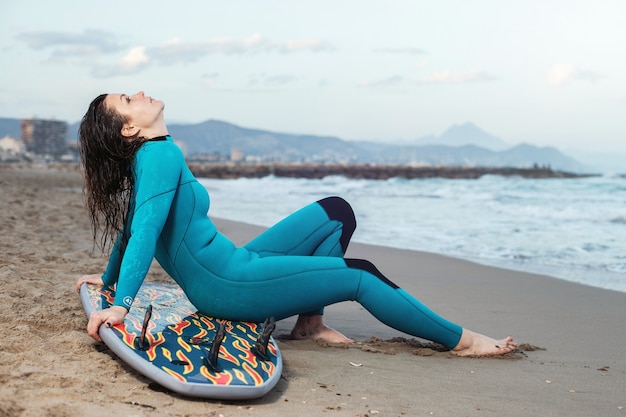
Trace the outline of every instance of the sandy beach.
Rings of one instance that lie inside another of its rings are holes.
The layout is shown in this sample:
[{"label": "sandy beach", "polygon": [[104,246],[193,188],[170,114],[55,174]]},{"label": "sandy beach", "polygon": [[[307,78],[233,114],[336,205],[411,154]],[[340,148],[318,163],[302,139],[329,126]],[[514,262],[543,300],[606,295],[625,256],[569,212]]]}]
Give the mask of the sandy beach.
[{"label": "sandy beach", "polygon": [[[458,358],[380,324],[356,303],[342,303],[326,309],[326,323],[359,342],[349,347],[324,346],[312,341],[285,340],[294,319],[279,322],[275,333],[284,358],[284,373],[276,388],[265,397],[253,401],[229,402],[192,399],[164,391],[119,360],[106,346],[91,339],[85,331],[87,321],[74,285],[82,274],[103,272],[107,258],[92,250],[91,230],[82,199],[80,175],[76,170],[37,166],[0,165],[0,283],[0,416],[227,416],[524,416],[626,416],[626,333],[623,322],[626,315],[626,294],[583,286],[539,275],[494,268],[432,254],[352,243],[348,257],[370,259],[391,279],[444,316],[468,328],[499,338],[511,334],[522,344],[519,350],[502,358]],[[219,229],[238,243],[245,243],[263,229],[253,226],[214,218]],[[166,274],[154,263],[148,280],[168,280]]]}]

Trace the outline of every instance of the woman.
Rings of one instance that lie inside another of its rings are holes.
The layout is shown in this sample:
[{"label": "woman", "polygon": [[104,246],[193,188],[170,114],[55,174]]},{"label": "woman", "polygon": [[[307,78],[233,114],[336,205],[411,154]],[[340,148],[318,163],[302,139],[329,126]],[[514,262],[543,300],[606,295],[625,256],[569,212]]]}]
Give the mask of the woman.
[{"label": "woman", "polygon": [[115,240],[105,274],[85,275],[77,281],[77,290],[84,283],[116,285],[116,297],[113,307],[91,314],[87,332],[97,341],[99,325],[112,326],[123,322],[154,258],[181,287],[198,310],[205,314],[227,319],[259,322],[270,316],[280,319],[300,314],[291,334],[293,338],[319,338],[332,342],[349,343],[353,342],[340,333],[325,326],[322,320],[323,306],[342,301],[356,300],[382,322],[407,334],[441,343],[460,356],[483,356],[504,354],[514,350],[518,344],[510,337],[498,341],[467,330],[439,316],[387,279],[368,261],[343,258],[356,224],[352,209],[344,200],[334,197],[318,201],[294,213],[243,247],[237,247],[218,231],[208,216],[209,198],[206,189],[197,182],[186,165],[182,153],[169,136],[163,115],[164,103],[140,93],[131,96],[124,94],[103,94],[92,102],[80,125],[79,140],[85,179],[85,190],[95,239],[101,231],[102,250]]}]

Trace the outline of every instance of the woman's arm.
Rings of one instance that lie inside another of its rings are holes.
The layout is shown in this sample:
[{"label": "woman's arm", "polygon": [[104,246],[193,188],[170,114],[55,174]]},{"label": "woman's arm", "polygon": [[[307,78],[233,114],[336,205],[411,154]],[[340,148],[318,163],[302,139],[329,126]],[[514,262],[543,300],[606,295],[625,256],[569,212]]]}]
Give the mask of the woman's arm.
[{"label": "woman's arm", "polygon": [[114,305],[130,309],[137,293],[149,269],[155,254],[157,241],[168,217],[173,199],[176,193],[181,173],[185,163],[181,150],[172,142],[153,142],[145,144],[138,153],[135,161],[134,208],[128,242],[121,261]]},{"label": "woman's arm", "polygon": [[88,283],[98,285],[103,285],[102,274],[93,274],[89,275],[84,275],[80,278],[78,280],[76,284],[76,288],[77,292],[80,292],[80,288],[84,283]]},{"label": "woman's arm", "polygon": [[82,283],[91,283],[99,285],[111,285],[117,281],[116,294],[113,307],[93,312],[87,326],[88,334],[97,341],[102,341],[98,333],[99,328],[103,324],[110,327],[123,322],[146,275],[154,257],[157,241],[168,217],[171,205],[176,192],[182,170],[185,163],[182,153],[176,145],[169,141],[148,144],[148,149],[140,148],[135,161],[134,212],[128,214],[129,220],[123,231],[130,234],[126,240],[119,236],[112,250],[105,274],[85,275],[78,280],[76,287],[79,292]]},{"label": "woman's arm", "polygon": [[[101,342],[102,340],[98,333],[100,325],[104,323],[109,327],[122,323],[128,311],[122,307],[113,307],[93,312],[90,316],[89,321],[87,326],[88,334],[97,341]],[[80,291],[80,288],[83,284],[88,283],[98,285],[103,285],[102,274],[92,274],[90,275],[85,275],[78,279],[76,286],[77,291]]]},{"label": "woman's arm", "polygon": [[126,232],[127,228],[125,226],[124,229],[118,236],[115,243],[111,249],[107,266],[103,275],[102,276],[103,284],[107,286],[112,286],[116,283],[118,279],[122,261],[126,247],[125,242],[129,241]]},{"label": "woman's arm", "polygon": [[128,312],[124,307],[114,306],[113,307],[101,310],[95,311],[91,314],[87,327],[88,334],[94,339],[100,343],[102,340],[99,335],[99,331],[100,325],[104,324],[108,327],[123,323],[125,317]]}]

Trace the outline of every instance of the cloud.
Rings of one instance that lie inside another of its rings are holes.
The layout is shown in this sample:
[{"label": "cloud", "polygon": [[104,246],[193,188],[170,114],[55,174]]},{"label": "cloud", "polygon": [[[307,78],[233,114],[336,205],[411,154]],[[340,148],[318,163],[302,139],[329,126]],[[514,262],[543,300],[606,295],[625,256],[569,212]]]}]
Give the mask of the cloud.
[{"label": "cloud", "polygon": [[606,77],[602,74],[587,70],[582,70],[571,64],[557,64],[546,71],[546,77],[549,83],[550,84],[557,87],[563,86],[567,84],[572,80],[585,80],[595,82]]},{"label": "cloud", "polygon": [[317,52],[332,51],[336,49],[328,42],[320,40],[292,40],[286,42],[283,44],[277,44],[272,46],[272,48],[277,50],[282,53],[291,53],[303,51]]},{"label": "cloud", "polygon": [[389,77],[374,81],[363,81],[357,84],[360,87],[385,87],[396,86],[400,85],[407,80],[403,77],[398,75],[394,75]]},{"label": "cloud", "polygon": [[147,48],[147,52],[151,57],[160,62],[166,64],[172,64],[181,62],[186,63],[193,62],[209,54],[243,54],[267,49],[269,42],[259,35],[255,34],[247,38],[240,39],[224,38],[220,38],[203,42],[185,42],[178,38],[171,39],[159,46]]},{"label": "cloud", "polygon": [[269,76],[265,78],[265,82],[266,84],[275,85],[283,85],[291,83],[291,82],[296,80],[296,77],[291,75],[284,74],[281,74],[277,75]]},{"label": "cloud", "polygon": [[576,68],[572,65],[566,64],[558,64],[546,70],[546,76],[550,84],[556,86],[561,86],[567,83],[571,79],[573,78],[576,72]]},{"label": "cloud", "polygon": [[294,40],[281,43],[274,43],[258,34],[249,37],[240,39],[226,38],[219,38],[202,42],[185,42],[177,38],[170,40],[159,46],[147,48],[148,55],[163,64],[186,63],[193,62],[207,55],[213,54],[234,55],[239,55],[255,53],[267,53],[276,52],[287,54],[305,51],[315,52],[330,51],[334,49],[330,43],[320,40]]},{"label": "cloud", "polygon": [[279,86],[288,84],[298,79],[295,76],[286,74],[271,75],[263,74],[258,74],[251,77],[248,84],[254,86],[258,85],[267,86]]},{"label": "cloud", "polygon": [[130,75],[137,73],[147,67],[150,63],[150,59],[146,53],[145,47],[141,46],[133,48],[120,59],[115,65],[101,66],[96,67],[92,70],[92,74],[97,78],[108,78],[116,76]]},{"label": "cloud", "polygon": [[[134,74],[151,64],[170,65],[182,63],[192,63],[210,54],[235,55],[262,53],[274,53],[289,54],[303,52],[321,52],[335,50],[330,43],[315,39],[291,40],[283,42],[272,42],[258,34],[240,38],[216,38],[204,41],[184,41],[179,38],[173,38],[159,45],[147,45],[129,49],[114,65],[98,62],[97,58],[105,54],[122,53],[128,46],[116,40],[115,33],[99,30],[85,30],[81,33],[44,31],[32,32],[24,32],[17,35],[17,39],[35,50],[53,49],[47,62],[63,64],[66,58],[81,58],[80,64],[91,67],[91,74],[97,78],[103,78]],[[272,82],[278,84],[288,82],[284,79],[278,78]]]},{"label": "cloud", "polygon": [[397,54],[418,55],[422,55],[427,53],[423,50],[419,48],[412,48],[408,47],[406,48],[380,48],[374,49],[374,52],[387,53]]},{"label": "cloud", "polygon": [[122,67],[129,69],[134,69],[140,66],[149,62],[149,59],[145,51],[145,47],[141,46],[140,47],[136,47],[130,50],[119,62]]},{"label": "cloud", "polygon": [[416,81],[415,79],[409,79],[399,75],[395,75],[375,81],[365,81],[358,84],[359,87],[396,87],[402,85],[431,84],[457,84],[481,82],[488,82],[496,79],[484,71],[478,70],[465,73],[456,73],[449,71],[436,72],[425,76]]},{"label": "cloud", "polygon": [[585,80],[593,82],[595,82],[601,79],[605,78],[605,75],[595,72],[586,70],[578,70],[576,73],[575,78],[579,80]]},{"label": "cloud", "polygon": [[25,43],[31,48],[36,50],[53,49],[53,57],[70,56],[89,56],[100,53],[113,53],[121,51],[126,46],[121,42],[116,40],[115,34],[107,31],[86,29],[82,33],[41,31],[23,32],[16,35],[16,39]]},{"label": "cloud", "polygon": [[495,80],[496,78],[481,70],[474,70],[466,73],[455,73],[451,71],[446,71],[436,72],[423,77],[419,81],[419,83],[426,84],[458,84],[478,82],[486,82]]},{"label": "cloud", "polygon": [[217,72],[213,72],[211,73],[206,73],[202,74],[201,78],[206,79],[215,79],[219,78],[220,74]]}]

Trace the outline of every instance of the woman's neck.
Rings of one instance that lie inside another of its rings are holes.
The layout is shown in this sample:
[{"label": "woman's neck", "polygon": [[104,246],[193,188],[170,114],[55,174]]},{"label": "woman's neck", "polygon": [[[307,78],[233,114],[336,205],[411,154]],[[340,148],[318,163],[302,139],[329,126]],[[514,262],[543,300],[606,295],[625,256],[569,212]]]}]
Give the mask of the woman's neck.
[{"label": "woman's neck", "polygon": [[149,129],[144,129],[140,131],[139,136],[150,139],[157,137],[165,136],[169,135],[169,133],[166,125],[164,122],[160,123],[156,122],[158,123],[153,124]]}]

